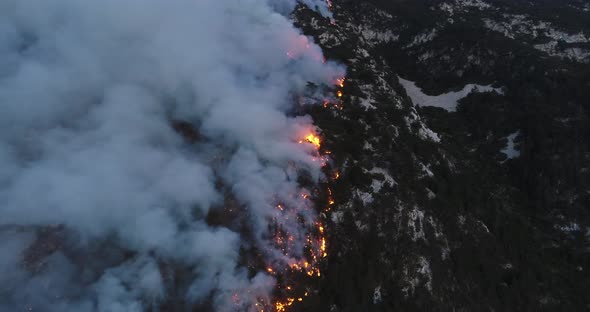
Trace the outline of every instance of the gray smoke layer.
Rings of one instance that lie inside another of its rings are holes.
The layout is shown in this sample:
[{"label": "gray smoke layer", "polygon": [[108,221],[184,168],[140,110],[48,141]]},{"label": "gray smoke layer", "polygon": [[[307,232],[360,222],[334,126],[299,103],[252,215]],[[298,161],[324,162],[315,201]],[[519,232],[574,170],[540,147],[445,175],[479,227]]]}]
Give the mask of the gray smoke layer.
[{"label": "gray smoke layer", "polygon": [[[284,15],[294,8],[294,1],[240,0],[113,0],[91,1],[69,0],[3,0],[0,9],[0,311],[142,311],[154,309],[168,298],[178,298],[196,306],[208,303],[220,311],[236,311],[236,305],[247,310],[254,301],[270,296],[275,280],[263,272],[254,273],[240,261],[240,251],[255,245],[270,262],[289,263],[285,255],[268,243],[270,219],[277,219],[275,205],[280,202],[306,212],[309,204],[299,197],[303,189],[295,182],[302,170],[320,178],[320,167],[311,144],[298,144],[300,138],[314,129],[309,118],[286,115],[293,109],[293,96],[304,92],[307,82],[329,83],[342,74],[342,69],[332,63],[323,63],[321,50],[298,32]],[[212,210],[226,206],[229,195],[238,203],[234,208],[244,218],[243,232],[222,222],[215,226],[205,220]],[[199,140],[191,145],[170,126],[173,120],[183,120],[197,129]],[[298,224],[280,216],[278,222],[296,234],[304,231]],[[166,283],[187,283],[185,289],[171,294]],[[327,14],[324,1],[305,1],[309,5]],[[169,272],[171,263],[184,268],[180,278]]]}]

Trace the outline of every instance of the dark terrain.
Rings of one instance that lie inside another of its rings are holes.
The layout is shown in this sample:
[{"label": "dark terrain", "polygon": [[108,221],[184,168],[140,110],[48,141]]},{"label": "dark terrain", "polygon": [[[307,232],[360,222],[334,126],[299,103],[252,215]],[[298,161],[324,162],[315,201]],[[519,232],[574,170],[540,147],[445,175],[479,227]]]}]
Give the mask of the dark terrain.
[{"label": "dark terrain", "polygon": [[[335,25],[304,7],[294,13],[298,25],[321,45],[328,58],[345,63],[348,69],[341,109],[317,109],[311,113],[342,176],[333,186],[337,206],[329,217],[329,256],[320,285],[319,298],[306,302],[300,311],[590,311],[590,119],[590,5],[583,1],[393,1],[334,1]],[[504,92],[473,92],[460,101],[455,113],[437,107],[415,106],[398,81],[398,76],[415,82],[425,93],[435,95],[461,89],[467,84],[493,85]],[[510,157],[502,151],[510,141],[518,152]]]}]

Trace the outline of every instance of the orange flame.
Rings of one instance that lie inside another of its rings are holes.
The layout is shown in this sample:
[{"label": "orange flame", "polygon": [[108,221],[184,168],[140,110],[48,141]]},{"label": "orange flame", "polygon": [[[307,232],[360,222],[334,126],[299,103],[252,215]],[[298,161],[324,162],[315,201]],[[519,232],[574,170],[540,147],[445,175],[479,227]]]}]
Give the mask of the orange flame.
[{"label": "orange flame", "polygon": [[[266,270],[268,274],[280,277],[283,274],[304,274],[310,277],[321,277],[321,272],[319,266],[321,259],[328,257],[327,246],[326,229],[322,220],[315,223],[316,231],[308,232],[305,245],[307,256],[298,259],[294,259],[284,268],[267,267]],[[300,288],[288,284],[281,286],[281,296],[275,299],[270,308],[275,312],[285,312],[289,311],[291,307],[303,301],[308,296],[308,292],[303,293]],[[278,231],[274,237],[274,241],[285,256],[290,256],[292,245],[295,239],[292,233],[288,233],[283,231]],[[310,131],[310,132],[297,142],[302,143],[311,143],[320,153],[320,148],[322,143],[320,137]],[[322,150],[320,154],[313,155],[313,161],[320,161],[323,167],[330,159],[326,156],[332,152]],[[323,211],[328,212],[335,203],[331,189],[327,187],[328,199],[328,203]],[[326,100],[322,103],[324,108],[334,107],[338,109],[342,110],[342,106],[330,100]],[[288,207],[283,206],[283,204],[276,204],[276,209],[284,213],[289,211]],[[343,77],[336,80],[336,85],[340,88],[344,87],[345,78]],[[307,192],[302,192],[298,195],[306,200],[310,200],[312,195]],[[332,180],[337,180],[340,176],[338,171],[333,171]],[[339,98],[343,96],[342,90],[337,90],[336,94]],[[289,56],[294,56],[290,51]],[[323,218],[327,216],[322,214]]]},{"label": "orange flame", "polygon": [[310,133],[303,139],[299,140],[298,144],[299,143],[301,144],[305,142],[313,144],[315,147],[319,149],[321,145],[321,141],[320,138],[312,133]]},{"label": "orange flame", "polygon": [[311,143],[318,148],[320,147],[320,139],[319,137],[314,135],[315,134],[310,134],[304,139],[308,142]]}]

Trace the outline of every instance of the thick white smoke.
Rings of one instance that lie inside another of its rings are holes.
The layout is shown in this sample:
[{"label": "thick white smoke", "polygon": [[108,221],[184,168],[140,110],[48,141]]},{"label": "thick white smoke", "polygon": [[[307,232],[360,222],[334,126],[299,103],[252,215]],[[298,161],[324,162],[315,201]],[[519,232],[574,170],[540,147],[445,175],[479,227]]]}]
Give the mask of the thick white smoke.
[{"label": "thick white smoke", "polygon": [[[278,202],[294,207],[304,207],[296,180],[301,169],[318,178],[320,165],[311,156],[314,147],[297,143],[303,134],[313,129],[310,118],[288,116],[293,109],[293,96],[303,92],[308,82],[329,83],[342,74],[341,67],[323,62],[320,49],[294,29],[285,14],[294,7],[294,1],[244,0],[113,0],[91,1],[69,0],[5,0],[0,3],[0,251],[0,311],[142,311],[152,309],[171,297],[195,306],[208,304],[223,312],[245,307],[273,290],[274,279],[261,272],[255,274],[240,261],[240,253],[253,244],[273,261],[288,261],[267,242],[269,223]],[[245,231],[225,224],[211,225],[205,220],[211,209],[224,208],[228,196],[235,198]],[[200,137],[195,144],[189,144],[170,125],[178,119],[193,125]],[[304,1],[326,14],[324,1]],[[167,283],[188,285],[179,292],[170,293]],[[185,268],[181,277],[176,276],[170,264]],[[298,223],[284,224],[298,231]]]}]

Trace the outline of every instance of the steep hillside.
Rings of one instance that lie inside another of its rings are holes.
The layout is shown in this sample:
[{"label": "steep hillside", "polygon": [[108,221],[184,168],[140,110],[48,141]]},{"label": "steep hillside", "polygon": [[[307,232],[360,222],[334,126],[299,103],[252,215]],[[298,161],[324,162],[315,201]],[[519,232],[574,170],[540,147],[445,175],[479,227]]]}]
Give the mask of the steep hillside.
[{"label": "steep hillside", "polygon": [[318,301],[301,310],[327,311],[460,310],[504,311],[568,309],[581,311],[589,307],[590,256],[588,251],[590,234],[589,191],[590,125],[588,115],[590,92],[589,40],[590,36],[590,14],[583,2],[445,1],[333,1],[334,23],[302,7],[295,14],[299,26],[320,43],[328,57],[342,61],[348,68],[341,105],[328,112],[320,109],[312,113],[342,175],[333,187],[336,204],[330,215],[329,255]]}]

